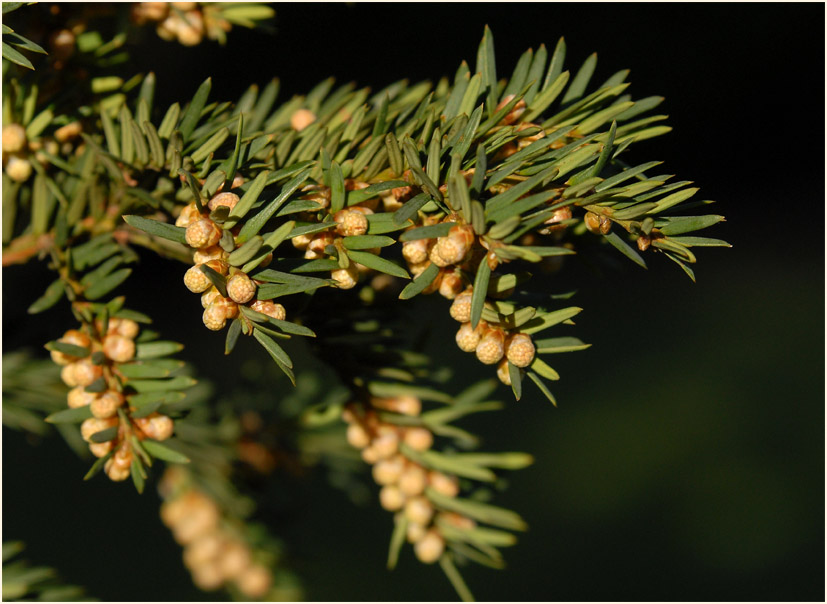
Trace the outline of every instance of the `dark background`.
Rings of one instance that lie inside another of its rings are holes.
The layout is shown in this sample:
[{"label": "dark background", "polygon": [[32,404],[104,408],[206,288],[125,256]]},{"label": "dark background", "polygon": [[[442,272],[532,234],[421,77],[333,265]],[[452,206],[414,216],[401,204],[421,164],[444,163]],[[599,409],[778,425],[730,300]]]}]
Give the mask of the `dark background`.
[{"label": "dark background", "polygon": [[[490,449],[523,449],[536,455],[535,466],[514,474],[497,501],[520,511],[532,527],[507,554],[509,568],[503,573],[473,566],[464,575],[478,598],[488,600],[824,600],[824,6],[819,4],[436,4],[277,4],[276,35],[235,29],[226,48],[205,44],[193,50],[147,38],[155,47],[136,55],[134,70],[156,70],[162,102],[187,99],[206,75],[214,76],[214,98],[235,99],[247,84],[281,77],[283,100],[330,75],[377,89],[404,76],[414,81],[451,75],[463,58],[472,65],[485,23],[493,27],[499,77],[507,77],[521,52],[544,42],[550,51],[561,34],[568,44],[567,68],[574,69],[594,50],[599,54],[596,83],[628,66],[634,97],[663,94],[673,133],[635,146],[626,161],[665,160],[665,171],[695,181],[728,219],[707,233],[733,242],[733,249],[700,249],[694,285],[666,258],[651,258],[648,272],[628,263],[599,277],[567,268],[560,276],[560,291],[578,287],[575,304],[584,308],[573,334],[595,344],[590,350],[553,359],[563,378],[554,388],[560,407],[554,410],[536,391],[477,425]],[[58,567],[68,581],[84,584],[99,598],[121,600],[213,599],[193,589],[171,536],[159,523],[154,492],[137,497],[131,487],[98,480],[80,485],[85,466],[56,438],[30,448],[21,436],[4,429],[3,539],[26,539],[29,558]],[[392,519],[375,505],[356,508],[318,473],[279,507],[265,503],[259,516],[290,544],[293,562],[312,600],[444,600],[456,598],[439,569],[421,567],[407,548],[396,572],[383,569]],[[152,313],[164,335],[187,342],[186,356],[227,389],[244,354],[262,353],[249,346],[229,362],[219,358],[222,337],[206,333],[180,284],[180,275],[146,256],[126,292],[133,308],[153,312],[162,298],[171,311]],[[67,312],[29,318],[23,311],[49,281],[45,269],[34,265],[3,270],[4,351],[50,339],[72,325]],[[430,345],[459,372],[458,387],[482,374],[480,366],[442,340],[451,323],[442,309]],[[415,315],[427,320],[439,300],[424,300]],[[153,288],[137,287],[140,278],[153,280]]]}]

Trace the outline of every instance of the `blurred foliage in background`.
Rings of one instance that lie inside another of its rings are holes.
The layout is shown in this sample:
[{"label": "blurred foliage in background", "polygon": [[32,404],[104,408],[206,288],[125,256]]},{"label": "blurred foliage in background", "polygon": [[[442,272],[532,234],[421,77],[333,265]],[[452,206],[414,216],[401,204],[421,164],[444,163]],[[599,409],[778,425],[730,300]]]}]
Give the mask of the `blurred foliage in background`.
[{"label": "blurred foliage in background", "polygon": [[[697,285],[665,262],[643,271],[627,263],[606,271],[570,262],[559,276],[559,290],[578,289],[578,336],[595,346],[559,362],[558,410],[534,392],[492,417],[477,416],[469,423],[491,449],[518,447],[535,455],[535,465],[514,475],[497,503],[521,511],[531,528],[509,552],[507,573],[468,568],[465,579],[487,600],[824,600],[824,292],[823,5],[693,5],[681,8],[653,5],[291,5],[278,6],[275,37],[258,31],[230,31],[227,47],[158,49],[135,58],[135,69],[156,71],[163,105],[211,75],[221,98],[236,98],[248,83],[279,76],[287,93],[302,92],[327,75],[379,88],[403,73],[414,81],[448,73],[471,54],[486,22],[495,29],[499,63],[512,66],[523,49],[565,35],[573,59],[595,50],[605,59],[596,79],[618,66],[631,66],[637,94],[664,94],[673,132],[644,149],[693,178],[724,208],[728,219],[716,232],[735,245],[697,269]],[[202,600],[217,597],[196,591],[180,561],[180,549],[157,519],[154,491],[141,496],[104,480],[77,485],[88,465],[69,454],[60,439],[26,437],[3,428],[3,539],[26,541],[26,558],[59,569],[62,578],[105,600]],[[310,600],[454,600],[450,584],[405,553],[393,574],[383,570],[391,518],[370,506],[353,506],[347,491],[330,490],[326,472],[314,471],[300,480],[286,470],[256,485],[257,519],[290,545],[291,562]],[[187,330],[187,347],[180,356],[210,371],[219,398],[252,397],[241,375],[254,384],[268,361],[254,344],[241,345],[233,357],[217,358],[220,336],[204,332],[197,315],[157,315],[156,328],[163,333]],[[50,339],[73,322],[68,310],[52,312],[45,321],[24,312],[51,279],[43,266],[30,265],[3,269],[3,352]],[[128,282],[124,290],[135,309],[161,294],[173,308],[191,303],[177,273],[164,272],[158,258],[142,253],[140,271],[158,271],[152,289]],[[437,362],[453,366],[464,385],[487,375],[479,364],[435,337],[427,343]],[[413,300],[412,317],[437,317],[434,334],[453,328],[450,317],[432,310],[439,300]],[[290,349],[298,365],[310,360]],[[77,542],[94,545],[75,555]],[[283,379],[272,390],[286,391]]]}]

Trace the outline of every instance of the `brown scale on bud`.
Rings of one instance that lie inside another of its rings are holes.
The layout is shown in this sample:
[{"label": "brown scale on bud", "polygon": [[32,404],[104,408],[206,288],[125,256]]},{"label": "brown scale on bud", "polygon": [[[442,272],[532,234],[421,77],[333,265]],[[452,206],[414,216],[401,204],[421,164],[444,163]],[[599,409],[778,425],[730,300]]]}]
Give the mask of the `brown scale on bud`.
[{"label": "brown scale on bud", "polygon": [[193,255],[193,264],[199,264],[206,263],[213,260],[222,261],[225,259],[226,252],[218,245],[195,251]]},{"label": "brown scale on bud", "polygon": [[[504,117],[501,122],[506,125],[509,125],[518,120],[521,115],[525,112],[526,104],[524,100],[520,99]],[[510,102],[514,99],[515,95],[512,94],[505,97],[497,106],[495,111],[498,111],[502,109]]]},{"label": "brown scale on bud", "polygon": [[363,212],[346,209],[338,211],[334,216],[334,220],[338,225],[337,229],[338,233],[344,236],[357,236],[364,235],[368,229],[368,221],[366,216]]},{"label": "brown scale on bud", "polygon": [[423,263],[428,260],[429,252],[429,239],[416,239],[418,240],[407,241],[403,243],[402,250],[402,254],[406,261],[411,265],[415,265]]},{"label": "brown scale on bud", "polygon": [[450,272],[443,275],[439,288],[439,293],[445,298],[451,300],[455,299],[464,289],[464,283],[462,278],[455,272]]},{"label": "brown scale on bud", "polygon": [[192,222],[187,226],[185,236],[186,241],[189,246],[194,248],[201,249],[211,247],[217,244],[221,240],[222,229],[211,220],[204,218]]},{"label": "brown scale on bud", "polygon": [[204,218],[198,210],[197,205],[193,202],[183,208],[176,219],[175,226],[186,228],[195,221]]},{"label": "brown scale on bud", "polygon": [[382,204],[384,212],[394,212],[402,207],[403,203],[397,200],[395,196],[391,192],[380,193],[380,197]]},{"label": "brown scale on bud", "polygon": [[530,335],[521,333],[518,333],[511,336],[507,341],[505,350],[508,361],[517,367],[522,368],[528,367],[533,361],[535,356],[536,350]]},{"label": "brown scale on bud", "polygon": [[101,366],[93,364],[90,359],[83,359],[71,365],[74,367],[74,374],[75,385],[84,387],[88,386],[103,375],[103,370]]},{"label": "brown scale on bud", "polygon": [[497,376],[500,381],[507,386],[511,386],[512,383],[508,366],[508,359],[502,359],[497,367]]},{"label": "brown scale on bud", "polygon": [[428,482],[431,488],[432,488],[439,493],[448,497],[456,497],[459,493],[459,487],[457,479],[438,471],[433,470],[428,473]]},{"label": "brown scale on bud", "polygon": [[472,288],[468,288],[467,290],[457,295],[454,299],[449,311],[452,318],[462,323],[466,323],[470,321],[471,315],[471,303],[473,295],[473,291]]},{"label": "brown scale on bud", "polygon": [[238,272],[230,277],[227,283],[227,292],[230,298],[235,302],[239,304],[245,304],[255,297],[257,286],[247,274],[242,272]]},{"label": "brown scale on bud", "polygon": [[115,391],[108,391],[98,397],[90,403],[90,409],[93,416],[97,418],[104,419],[113,417],[117,414],[117,410],[124,404],[124,399],[123,395]]},{"label": "brown scale on bud", "polygon": [[23,150],[26,145],[26,135],[25,130],[20,124],[13,123],[2,126],[2,149],[3,153],[18,153]]},{"label": "brown scale on bud", "polygon": [[111,480],[117,482],[127,480],[130,475],[130,466],[123,467],[115,464],[113,456],[104,464],[104,471]]},{"label": "brown scale on bud", "polygon": [[393,512],[402,509],[405,503],[405,497],[396,485],[384,485],[379,494],[381,506],[388,511],[392,511]]},{"label": "brown scale on bud", "polygon": [[223,192],[212,197],[208,203],[208,207],[212,212],[222,206],[227,206],[231,212],[235,206],[236,206],[240,199],[237,194],[230,192]]},{"label": "brown scale on bud", "polygon": [[312,124],[317,119],[315,114],[311,111],[307,109],[299,109],[292,114],[290,120],[290,124],[293,129],[297,131],[300,131]]},{"label": "brown scale on bud", "polygon": [[587,229],[591,232],[595,234],[600,234],[600,217],[596,214],[592,212],[588,212],[585,214],[584,221]]},{"label": "brown scale on bud", "polygon": [[608,217],[601,215],[599,218],[599,230],[600,234],[605,235],[609,234],[611,230],[612,226],[612,221]]},{"label": "brown scale on bud", "polygon": [[83,421],[80,428],[82,437],[87,443],[91,443],[91,437],[95,434],[118,424],[117,418],[96,418],[92,417]]},{"label": "brown scale on bud", "polygon": [[411,427],[406,430],[403,437],[403,442],[408,446],[415,450],[420,452],[429,450],[432,446],[434,441],[433,435],[431,431],[423,427]]},{"label": "brown scale on bud", "polygon": [[470,321],[462,324],[455,337],[458,347],[465,352],[474,352],[479,344],[481,340],[484,328],[482,322],[479,323],[476,329],[472,327]]},{"label": "brown scale on bud", "polygon": [[103,351],[105,356],[116,363],[124,363],[133,359],[135,355],[136,347],[134,340],[117,334],[106,335],[103,344]]},{"label": "brown scale on bud", "polygon": [[286,311],[283,305],[271,301],[273,300],[256,300],[250,306],[252,310],[256,311],[278,320],[285,320],[286,316]]},{"label": "brown scale on bud", "polygon": [[434,529],[427,531],[423,538],[414,545],[415,556],[422,562],[426,564],[431,564],[437,561],[441,556],[444,551],[445,545],[444,538]]},{"label": "brown scale on bud", "polygon": [[647,250],[650,246],[651,242],[651,238],[645,235],[641,235],[637,240],[637,245],[638,249],[642,252]]},{"label": "brown scale on bud", "polygon": [[491,271],[495,271],[500,264],[500,260],[498,256],[492,251],[491,251],[486,254],[486,261]]},{"label": "brown scale on bud", "polygon": [[429,500],[422,496],[416,496],[408,500],[405,505],[404,512],[407,519],[411,523],[423,526],[427,526],[431,520],[434,514],[434,509]]},{"label": "brown scale on bud", "polygon": [[357,285],[359,273],[357,268],[352,263],[347,269],[339,269],[331,271],[331,278],[335,281],[338,288],[343,289],[351,289]]},{"label": "brown scale on bud", "polygon": [[207,328],[213,331],[220,331],[226,324],[227,317],[226,313],[226,309],[223,305],[212,303],[204,310],[202,317],[202,321]]},{"label": "brown scale on bud", "polygon": [[436,247],[437,253],[443,260],[449,264],[461,264],[468,254],[475,240],[475,235],[472,227],[468,225],[458,225],[451,228],[447,236],[438,238]]},{"label": "brown scale on bud", "polygon": [[490,365],[498,362],[502,359],[504,355],[505,335],[500,329],[487,329],[483,334],[475,350],[478,360],[484,364]]},{"label": "brown scale on bud", "polygon": [[86,392],[85,387],[77,386],[70,390],[67,396],[67,403],[69,408],[78,408],[86,406],[90,404],[98,397],[97,393]]},{"label": "brown scale on bud", "polygon": [[[571,219],[573,215],[570,206],[566,206],[555,211],[549,219],[544,222],[545,227],[539,230],[539,234],[547,235],[553,232],[562,230],[567,228],[563,225],[558,224]],[[521,240],[521,244],[526,245],[532,245],[532,243],[523,243]]]},{"label": "brown scale on bud", "polygon": [[201,264],[190,267],[184,275],[184,283],[188,290],[194,293],[201,293],[206,291],[213,287],[212,281],[207,276],[200,268]]}]

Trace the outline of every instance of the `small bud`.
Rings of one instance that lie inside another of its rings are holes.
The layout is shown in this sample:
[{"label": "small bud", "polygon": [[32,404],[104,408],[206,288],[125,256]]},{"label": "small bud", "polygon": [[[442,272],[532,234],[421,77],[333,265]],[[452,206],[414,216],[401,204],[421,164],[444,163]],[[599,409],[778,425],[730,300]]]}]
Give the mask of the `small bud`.
[{"label": "small bud", "polygon": [[468,290],[457,295],[454,299],[449,311],[452,318],[462,323],[466,323],[470,321],[471,317],[471,303],[473,295],[473,291],[469,288]]},{"label": "small bud", "polygon": [[103,457],[109,453],[112,449],[115,444],[111,441],[100,443],[92,443],[88,444],[90,452],[96,457],[99,458]]},{"label": "small bud", "polygon": [[93,418],[85,419],[81,426],[81,434],[83,439],[87,442],[91,442],[91,436],[101,431],[118,424],[118,418]]},{"label": "small bud", "polygon": [[503,332],[497,329],[490,329],[484,333],[475,350],[477,358],[483,363],[489,365],[497,363],[504,355],[504,351],[505,337]]},{"label": "small bud", "polygon": [[497,376],[500,381],[504,384],[508,386],[512,384],[508,364],[508,359],[502,359],[498,365],[497,370]]},{"label": "small bud", "polygon": [[398,485],[403,495],[412,496],[420,495],[424,490],[427,484],[427,474],[424,468],[413,463],[406,468],[399,479]]},{"label": "small bud", "polygon": [[135,339],[139,333],[140,327],[136,321],[129,319],[122,319],[117,328],[117,333],[126,338]]},{"label": "small bud", "polygon": [[316,121],[316,115],[311,111],[307,109],[299,109],[293,113],[290,119],[290,123],[292,128],[297,131],[300,131]]},{"label": "small bud", "polygon": [[612,221],[608,217],[601,215],[599,218],[599,230],[600,234],[605,235],[609,234],[611,230],[612,226]]},{"label": "small bud", "polygon": [[404,463],[404,459],[400,454],[387,459],[380,460],[373,466],[372,473],[373,477],[376,483],[382,485],[387,485],[396,484],[400,479],[405,468]]},{"label": "small bud", "polygon": [[486,254],[486,261],[491,271],[496,270],[500,263],[499,257],[492,251]]},{"label": "small bud", "polygon": [[232,211],[239,201],[240,197],[236,194],[231,192],[223,192],[212,197],[208,203],[208,207],[212,212],[221,206],[227,206]]},{"label": "small bud", "polygon": [[230,298],[235,302],[241,304],[247,303],[255,297],[256,290],[257,286],[247,274],[242,272],[239,272],[230,277],[227,283],[227,292]]},{"label": "small bud", "polygon": [[369,446],[362,449],[361,454],[362,459],[368,464],[372,465],[378,462],[380,458],[378,452],[373,446]]},{"label": "small bud", "polygon": [[[72,387],[78,386],[78,381],[76,375],[77,363],[71,363],[64,366],[61,371],[61,379],[67,386]],[[54,354],[52,358],[54,359]]]},{"label": "small bud", "polygon": [[216,245],[200,250],[196,250],[193,255],[193,264],[199,264],[206,263],[212,260],[218,260],[223,261],[225,253],[221,247]]},{"label": "small bud", "polygon": [[93,364],[90,359],[82,359],[74,364],[74,378],[76,382],[74,385],[82,386],[84,387],[88,386],[103,375],[103,371],[101,366]]},{"label": "small bud", "polygon": [[428,474],[428,481],[430,486],[439,493],[448,497],[456,497],[459,492],[458,480],[438,471],[430,471]]},{"label": "small bud", "polygon": [[393,412],[411,416],[416,416],[420,414],[421,410],[421,400],[415,397],[408,395],[401,395],[390,398],[376,398],[372,399],[372,403],[375,407]]},{"label": "small bud", "polygon": [[403,439],[404,443],[416,451],[425,451],[430,449],[433,444],[434,439],[431,431],[423,427],[410,427],[405,433]]},{"label": "small bud", "polygon": [[529,366],[534,360],[536,350],[531,338],[528,334],[518,333],[510,337],[506,345],[506,355],[509,362],[517,367],[522,368]]},{"label": "small bud", "polygon": [[204,311],[202,315],[202,321],[207,328],[214,331],[220,331],[226,324],[226,310],[222,305],[210,304]]},{"label": "small bud", "polygon": [[473,228],[467,225],[451,227],[447,236],[438,238],[436,247],[437,253],[441,258],[449,264],[460,264],[465,258],[470,250],[475,238]]},{"label": "small bud", "polygon": [[476,527],[477,523],[471,518],[455,512],[441,512],[439,515],[439,520],[457,528],[461,530],[470,530]]},{"label": "small bud", "polygon": [[297,249],[302,250],[306,249],[313,238],[313,234],[303,234],[292,238],[291,241],[292,245]]},{"label": "small bud", "polygon": [[286,311],[283,305],[271,301],[273,300],[256,300],[250,306],[252,310],[256,311],[278,320],[285,320],[286,316]]},{"label": "small bud", "polygon": [[345,209],[338,212],[334,215],[334,221],[338,224],[337,231],[344,236],[358,236],[363,235],[367,232],[368,226],[368,220],[364,213],[350,209]]},{"label": "small bud", "polygon": [[217,563],[209,563],[192,570],[192,581],[197,588],[203,591],[213,591],[219,589],[224,583],[224,577]]},{"label": "small bud", "polygon": [[135,422],[141,430],[149,438],[158,441],[162,441],[171,437],[174,431],[174,422],[170,417],[156,412],[149,415],[143,418],[136,419]]},{"label": "small bud", "polygon": [[175,226],[186,228],[195,221],[203,218],[194,202],[183,208],[176,219]]},{"label": "small bud", "polygon": [[78,121],[74,121],[56,130],[54,134],[56,141],[63,143],[73,139],[80,135],[82,131],[82,124]]},{"label": "small bud", "polygon": [[224,540],[219,532],[204,534],[187,545],[183,553],[184,564],[191,570],[201,567],[217,559],[224,546]]},{"label": "small bud", "polygon": [[200,268],[200,264],[188,268],[184,276],[184,284],[192,293],[200,293],[204,292],[212,287],[212,283],[205,273]]},{"label": "small bud", "polygon": [[90,409],[94,417],[104,419],[114,417],[117,413],[117,409],[124,404],[124,398],[120,393],[113,391],[108,391],[96,398],[90,403]]},{"label": "small bud", "polygon": [[348,427],[346,433],[346,437],[349,444],[355,448],[362,449],[368,446],[371,440],[369,435],[362,425],[355,423],[351,423]]},{"label": "small bud", "polygon": [[2,126],[2,149],[3,153],[17,153],[23,150],[26,144],[26,135],[25,130],[20,124],[13,123]]},{"label": "small bud", "polygon": [[358,271],[352,263],[347,269],[339,269],[331,271],[331,278],[335,281],[338,288],[343,289],[351,289],[358,283]]},{"label": "small bud", "polygon": [[387,458],[395,454],[398,450],[399,438],[396,430],[388,426],[380,426],[378,430],[378,436],[373,440],[372,447],[376,452],[380,459]]},{"label": "small bud", "polygon": [[218,296],[212,301],[212,305],[223,308],[226,318],[231,319],[236,318],[239,314],[239,305],[231,299]]},{"label": "small bud", "polygon": [[429,250],[428,248],[430,239],[417,239],[415,240],[403,242],[402,251],[402,255],[408,263],[414,265],[424,263],[428,258]]},{"label": "small bud", "polygon": [[425,526],[423,525],[412,522],[409,521],[406,530],[406,535],[408,543],[415,543],[421,540],[425,536],[426,530]]},{"label": "small bud", "polygon": [[463,290],[464,283],[461,277],[454,272],[450,272],[444,275],[439,286],[439,290],[440,294],[447,299],[452,300],[456,298]]},{"label": "small bud", "polygon": [[405,503],[405,497],[397,486],[393,485],[384,485],[379,494],[381,506],[388,511],[397,511],[401,509]]},{"label": "small bud", "polygon": [[422,562],[427,564],[431,564],[437,561],[441,556],[444,550],[445,542],[442,536],[434,528],[427,532],[423,538],[414,545],[415,556]]},{"label": "small bud", "polygon": [[261,565],[255,565],[248,568],[240,575],[236,581],[237,586],[244,596],[251,599],[259,599],[264,597],[270,589],[272,582],[272,576],[269,570],[265,567]]},{"label": "small bud", "polygon": [[130,475],[130,466],[125,467],[116,465],[113,457],[106,462],[104,466],[104,470],[108,477],[113,481],[119,482],[128,479]]},{"label": "small bud", "polygon": [[252,559],[249,548],[237,540],[225,545],[218,558],[218,564],[224,576],[229,579],[234,579],[240,575],[245,569],[249,567]]},{"label": "small bud", "polygon": [[28,160],[15,155],[12,155],[8,160],[5,170],[10,179],[16,182],[25,182],[31,175],[33,168]]},{"label": "small bud", "polygon": [[434,509],[429,500],[422,496],[411,497],[406,503],[404,511],[405,515],[409,522],[420,525],[425,526],[429,523],[434,513]]},{"label": "small bud", "polygon": [[434,264],[441,268],[451,265],[450,261],[445,259],[438,251],[439,246],[438,243],[439,240],[429,240],[428,255],[428,259]]},{"label": "small bud", "polygon": [[136,347],[134,340],[117,334],[106,336],[103,343],[103,352],[106,357],[117,363],[124,363],[133,359],[135,355]]},{"label": "small bud", "polygon": [[220,241],[221,237],[222,229],[216,225],[213,221],[203,217],[202,219],[192,222],[187,226],[185,237],[187,244],[191,247],[199,249],[207,248],[215,245]]},{"label": "small bud", "polygon": [[313,235],[307,247],[305,258],[314,259],[320,258],[326,256],[325,248],[334,243],[334,236],[332,232],[324,231]]},{"label": "small bud", "polygon": [[462,324],[456,335],[456,342],[459,348],[465,352],[474,352],[481,341],[483,329],[481,321],[478,325],[476,329],[472,328],[470,321]]},{"label": "small bud", "polygon": [[86,392],[85,387],[77,386],[70,390],[67,396],[68,408],[78,408],[89,405],[91,403],[98,397],[97,393]]}]

